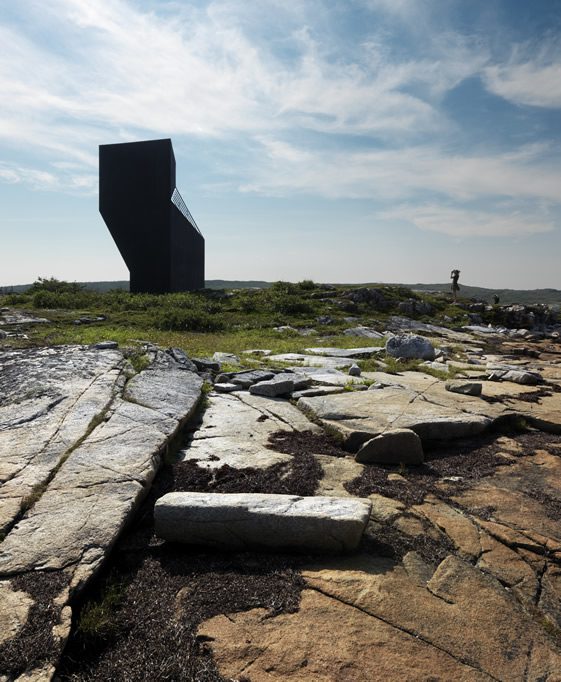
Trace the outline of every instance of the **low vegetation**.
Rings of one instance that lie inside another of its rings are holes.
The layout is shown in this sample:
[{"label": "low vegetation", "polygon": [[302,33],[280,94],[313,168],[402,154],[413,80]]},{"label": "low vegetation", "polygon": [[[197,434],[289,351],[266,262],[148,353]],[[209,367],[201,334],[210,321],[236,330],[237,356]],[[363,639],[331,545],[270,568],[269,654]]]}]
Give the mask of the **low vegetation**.
[{"label": "low vegetation", "polygon": [[[24,292],[0,295],[0,305],[27,311],[49,320],[49,324],[35,325],[25,330],[27,337],[2,342],[19,345],[80,343],[89,344],[102,340],[113,340],[124,346],[141,348],[143,341],[181,348],[193,356],[207,356],[217,350],[234,353],[253,348],[266,348],[274,352],[300,352],[311,346],[329,346],[348,347],[380,344],[378,340],[345,335],[344,329],[364,324],[383,331],[388,316],[397,314],[438,323],[466,323],[466,313],[461,307],[452,305],[448,295],[421,295],[401,286],[351,287],[317,284],[310,280],[294,283],[278,281],[265,288],[224,290],[218,289],[160,295],[150,294],[132,294],[121,289],[102,291],[86,289],[83,285],[61,281],[54,278],[40,278]],[[398,305],[404,301],[414,301],[423,313],[403,312]],[[141,354],[134,362],[142,364]]]}]

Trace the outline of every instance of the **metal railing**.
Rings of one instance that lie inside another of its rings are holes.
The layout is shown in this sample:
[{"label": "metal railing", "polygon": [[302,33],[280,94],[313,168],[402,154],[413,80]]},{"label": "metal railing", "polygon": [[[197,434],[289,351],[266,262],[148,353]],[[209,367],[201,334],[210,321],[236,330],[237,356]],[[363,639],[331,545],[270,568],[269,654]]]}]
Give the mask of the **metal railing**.
[{"label": "metal railing", "polygon": [[190,223],[197,231],[202,236],[197,224],[186,205],[177,188],[175,188],[172,194],[171,199],[172,202]]}]

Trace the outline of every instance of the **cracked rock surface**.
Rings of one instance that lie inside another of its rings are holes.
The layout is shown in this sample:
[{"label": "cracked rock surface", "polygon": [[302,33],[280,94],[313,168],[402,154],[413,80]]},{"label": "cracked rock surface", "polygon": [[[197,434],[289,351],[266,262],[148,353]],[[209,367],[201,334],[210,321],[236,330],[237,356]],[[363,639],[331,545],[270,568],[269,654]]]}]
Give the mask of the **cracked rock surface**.
[{"label": "cracked rock surface", "polygon": [[[71,595],[95,574],[151,484],[168,443],[194,411],[200,395],[202,381],[197,374],[182,368],[172,357],[159,351],[152,354],[152,363],[137,375],[119,351],[74,346],[2,352],[0,356],[0,520],[5,536],[0,545],[0,617],[3,645],[17,647],[11,640],[30,638],[31,619],[51,638],[48,646],[50,657],[39,670],[28,672],[32,679],[48,678],[70,630],[70,617],[68,605]],[[41,624],[39,610],[50,610],[49,618]],[[27,673],[23,662],[17,674]],[[40,585],[42,579],[50,584]]]}]

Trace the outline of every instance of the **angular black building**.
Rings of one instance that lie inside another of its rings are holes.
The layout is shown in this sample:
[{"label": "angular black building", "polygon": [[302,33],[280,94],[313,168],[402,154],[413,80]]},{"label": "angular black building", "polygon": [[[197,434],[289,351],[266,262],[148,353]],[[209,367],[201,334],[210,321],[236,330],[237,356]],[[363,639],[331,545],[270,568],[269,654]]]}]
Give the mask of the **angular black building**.
[{"label": "angular black building", "polygon": [[130,292],[163,293],[200,289],[204,288],[204,239],[175,185],[176,179],[176,166],[171,139],[163,139],[138,142],[103,145],[99,146],[99,210],[130,272]]}]

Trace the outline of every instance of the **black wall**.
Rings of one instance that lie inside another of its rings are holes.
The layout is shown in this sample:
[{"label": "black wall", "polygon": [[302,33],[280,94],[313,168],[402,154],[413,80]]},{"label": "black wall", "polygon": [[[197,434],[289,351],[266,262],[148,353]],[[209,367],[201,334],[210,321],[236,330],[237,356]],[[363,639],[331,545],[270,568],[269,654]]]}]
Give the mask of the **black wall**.
[{"label": "black wall", "polygon": [[204,288],[204,238],[170,200],[175,187],[175,160],[170,139],[99,146],[99,210],[130,272],[130,291],[135,292],[163,293]]}]

